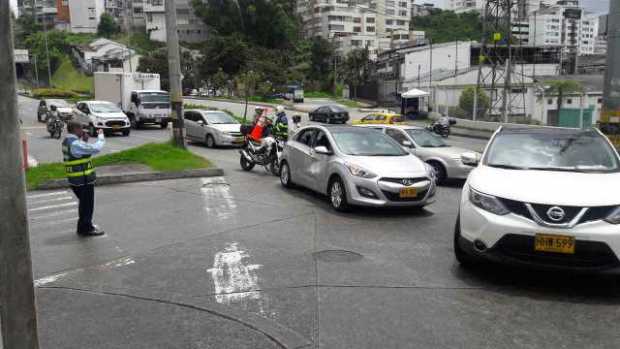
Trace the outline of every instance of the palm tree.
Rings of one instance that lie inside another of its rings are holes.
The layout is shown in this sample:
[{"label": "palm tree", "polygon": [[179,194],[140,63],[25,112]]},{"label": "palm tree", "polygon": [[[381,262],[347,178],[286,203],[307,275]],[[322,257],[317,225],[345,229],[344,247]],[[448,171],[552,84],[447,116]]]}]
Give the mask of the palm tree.
[{"label": "palm tree", "polygon": [[558,94],[557,102],[557,106],[558,120],[565,95],[572,93],[578,92],[582,92],[583,88],[580,82],[572,80],[555,80],[547,82],[545,87],[547,91],[547,94]]}]

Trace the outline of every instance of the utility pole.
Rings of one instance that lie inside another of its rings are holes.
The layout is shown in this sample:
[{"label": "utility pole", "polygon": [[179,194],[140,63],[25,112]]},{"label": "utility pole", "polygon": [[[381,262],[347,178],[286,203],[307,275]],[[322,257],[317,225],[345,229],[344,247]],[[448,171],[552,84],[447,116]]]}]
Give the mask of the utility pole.
[{"label": "utility pole", "polygon": [[1,330],[3,347],[7,349],[38,349],[37,320],[30,249],[30,245],[26,204],[24,172],[21,165],[28,159],[23,159],[22,153],[17,109],[16,82],[10,5],[8,1],[0,1],[0,59],[3,63],[0,67],[0,101],[0,142],[0,202],[0,279],[0,305]]},{"label": "utility pole", "polygon": [[44,22],[46,21],[42,21],[43,26],[44,30],[44,39],[46,52],[47,60],[48,81],[49,87],[52,87],[52,79],[51,68],[49,52],[48,42],[47,23]]},{"label": "utility pole", "polygon": [[185,140],[185,134],[183,114],[182,79],[181,73],[179,43],[178,39],[176,13],[176,5],[174,0],[165,0],[166,22],[166,28],[169,68],[170,91],[173,125],[173,140],[176,146],[183,149],[186,147]]}]

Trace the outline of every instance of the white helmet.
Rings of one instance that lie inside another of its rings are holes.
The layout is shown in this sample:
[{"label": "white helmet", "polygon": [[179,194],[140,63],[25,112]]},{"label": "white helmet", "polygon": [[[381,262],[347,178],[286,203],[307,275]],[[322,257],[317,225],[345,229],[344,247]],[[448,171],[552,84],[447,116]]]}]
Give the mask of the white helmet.
[{"label": "white helmet", "polygon": [[256,106],[255,109],[256,112],[261,112],[265,110],[266,108],[262,106]]},{"label": "white helmet", "polygon": [[276,113],[281,113],[285,111],[285,108],[283,106],[279,105],[276,108]]}]

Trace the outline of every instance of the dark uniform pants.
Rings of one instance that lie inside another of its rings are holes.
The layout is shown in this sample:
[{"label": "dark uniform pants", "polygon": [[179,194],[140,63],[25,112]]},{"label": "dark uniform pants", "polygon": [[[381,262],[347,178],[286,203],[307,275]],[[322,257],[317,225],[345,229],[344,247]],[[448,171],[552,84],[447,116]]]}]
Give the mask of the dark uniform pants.
[{"label": "dark uniform pants", "polygon": [[87,184],[80,186],[72,186],[72,189],[79,201],[79,218],[77,228],[77,233],[86,233],[91,232],[94,228],[92,221],[94,210],[94,184]]}]

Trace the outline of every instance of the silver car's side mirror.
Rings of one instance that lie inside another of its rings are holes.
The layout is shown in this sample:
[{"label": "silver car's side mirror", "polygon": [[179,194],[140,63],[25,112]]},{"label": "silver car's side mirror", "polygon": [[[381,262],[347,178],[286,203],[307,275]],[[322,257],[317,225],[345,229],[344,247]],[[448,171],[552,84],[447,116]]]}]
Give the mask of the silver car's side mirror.
[{"label": "silver car's side mirror", "polygon": [[461,156],[461,160],[464,165],[473,166],[473,167],[478,166],[479,163],[481,159],[481,155],[479,153],[473,152],[469,152],[467,153],[463,153]]},{"label": "silver car's side mirror", "polygon": [[333,154],[324,146],[318,146],[314,148],[314,151],[318,154],[329,155]]},{"label": "silver car's side mirror", "polygon": [[202,120],[198,120],[197,123],[202,126],[206,125],[204,124],[206,123]]},{"label": "silver car's side mirror", "polygon": [[409,148],[412,148],[413,147],[413,143],[410,141],[403,141],[402,144],[402,146]]}]

